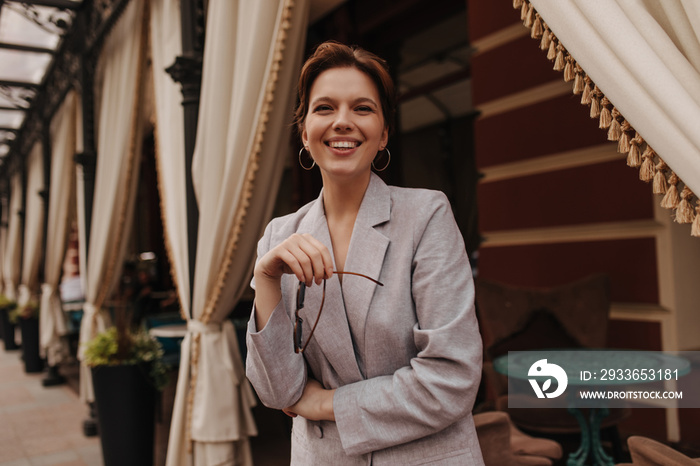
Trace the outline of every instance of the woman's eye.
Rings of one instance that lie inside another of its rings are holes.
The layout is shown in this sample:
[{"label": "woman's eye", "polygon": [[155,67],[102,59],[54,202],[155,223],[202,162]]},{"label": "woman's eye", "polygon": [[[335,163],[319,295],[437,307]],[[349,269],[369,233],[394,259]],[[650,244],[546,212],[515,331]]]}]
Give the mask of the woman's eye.
[{"label": "woman's eye", "polygon": [[367,106],[360,106],[356,108],[357,111],[365,113],[373,112],[373,110],[371,107]]},{"label": "woman's eye", "polygon": [[323,105],[319,105],[314,108],[314,112],[321,112],[328,111],[332,110],[330,106],[325,104]]}]

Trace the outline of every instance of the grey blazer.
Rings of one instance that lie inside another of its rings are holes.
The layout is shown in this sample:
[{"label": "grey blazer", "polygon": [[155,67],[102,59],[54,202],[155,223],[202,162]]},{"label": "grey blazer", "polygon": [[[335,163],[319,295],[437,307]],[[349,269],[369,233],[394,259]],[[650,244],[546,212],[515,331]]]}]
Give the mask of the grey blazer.
[{"label": "grey blazer", "polygon": [[[436,191],[390,187],[373,174],[357,216],[344,270],[366,274],[384,283],[383,288],[363,278],[345,274],[341,284],[337,275],[327,281],[326,300],[318,326],[303,356],[293,350],[293,323],[298,281],[292,274],[282,278],[282,298],[262,331],[257,330],[253,316],[248,325],[246,373],[264,405],[281,410],[293,404],[300,398],[308,376],[320,381],[326,389],[337,389],[333,399],[336,422],[316,422],[297,417],[293,420],[292,455],[293,465],[483,465],[483,461],[471,413],[481,376],[482,344],[474,309],[474,287],[464,244],[445,195]],[[321,196],[291,215],[275,219],[268,225],[258,247],[258,258],[293,233],[309,233],[333,251]],[[306,290],[305,307],[301,312],[306,340],[319,310],[322,286],[312,286]]]}]

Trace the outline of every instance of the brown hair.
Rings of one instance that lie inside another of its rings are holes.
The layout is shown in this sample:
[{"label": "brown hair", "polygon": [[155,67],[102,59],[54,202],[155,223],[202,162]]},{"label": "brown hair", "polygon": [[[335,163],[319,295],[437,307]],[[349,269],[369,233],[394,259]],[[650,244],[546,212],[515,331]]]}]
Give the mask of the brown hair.
[{"label": "brown hair", "polygon": [[386,61],[372,53],[357,46],[349,46],[333,41],[328,41],[319,45],[302,67],[298,85],[298,94],[299,102],[295,112],[294,122],[300,134],[303,130],[305,118],[309,110],[309,96],[312,85],[318,76],[324,71],[335,68],[350,67],[355,68],[369,76],[376,86],[379,94],[385,125],[391,134],[393,129],[396,98],[394,84],[390,75]]}]

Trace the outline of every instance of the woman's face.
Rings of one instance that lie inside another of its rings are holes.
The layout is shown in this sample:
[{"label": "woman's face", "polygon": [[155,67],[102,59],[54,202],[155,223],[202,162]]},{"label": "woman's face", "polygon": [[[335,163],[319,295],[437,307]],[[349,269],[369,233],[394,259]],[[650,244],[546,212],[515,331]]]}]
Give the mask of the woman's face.
[{"label": "woman's face", "polygon": [[386,147],[388,136],[388,130],[385,124],[378,91],[372,80],[364,73],[353,67],[331,68],[321,73],[312,84],[309,96],[309,109],[305,119],[302,134],[302,141],[321,170],[325,180],[328,176],[345,180],[369,174],[371,164],[377,153]]}]

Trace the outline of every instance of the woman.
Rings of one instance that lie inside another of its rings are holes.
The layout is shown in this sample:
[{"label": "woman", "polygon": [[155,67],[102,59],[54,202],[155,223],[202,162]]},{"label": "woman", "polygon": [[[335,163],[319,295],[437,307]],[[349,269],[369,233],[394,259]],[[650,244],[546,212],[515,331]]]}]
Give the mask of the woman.
[{"label": "woman", "polygon": [[294,419],[292,433],[292,465],[408,465],[412,464],[483,465],[471,412],[481,376],[482,347],[473,305],[474,287],[463,241],[445,195],[434,191],[388,187],[371,170],[375,160],[381,170],[390,159],[387,145],[394,106],[394,88],[383,60],[361,49],[329,42],[320,45],[302,68],[296,119],[304,147],[299,157],[303,167],[319,166],[324,184],[319,198],[292,214],[272,220],[260,241],[254,274],[255,304],[248,330],[247,374],[264,405],[283,410]]}]

